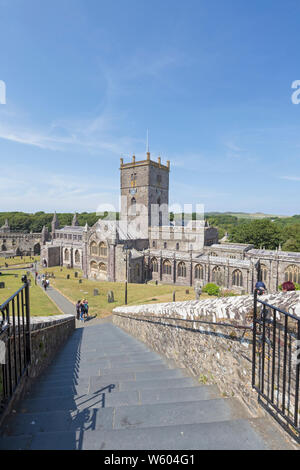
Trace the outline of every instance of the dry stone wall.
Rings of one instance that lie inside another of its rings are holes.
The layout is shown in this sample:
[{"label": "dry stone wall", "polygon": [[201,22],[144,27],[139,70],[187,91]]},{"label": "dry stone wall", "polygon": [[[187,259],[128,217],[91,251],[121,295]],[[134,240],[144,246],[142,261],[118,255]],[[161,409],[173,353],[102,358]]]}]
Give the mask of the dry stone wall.
[{"label": "dry stone wall", "polygon": [[[253,296],[241,296],[219,299],[211,299],[200,301],[121,307],[114,309],[114,323],[137,338],[144,342],[157,352],[175,361],[178,366],[186,367],[200,384],[217,384],[223,397],[231,397],[236,396],[240,398],[253,416],[258,416],[263,413],[257,402],[257,395],[252,389],[251,379],[252,369],[252,328]],[[300,295],[296,292],[264,296],[262,299],[292,313],[300,315]]]}]

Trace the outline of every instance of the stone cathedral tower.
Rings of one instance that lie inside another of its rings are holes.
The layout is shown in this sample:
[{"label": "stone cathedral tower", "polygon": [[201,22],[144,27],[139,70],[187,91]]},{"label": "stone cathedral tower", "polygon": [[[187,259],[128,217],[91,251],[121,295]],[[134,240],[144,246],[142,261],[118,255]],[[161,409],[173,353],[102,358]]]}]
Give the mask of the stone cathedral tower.
[{"label": "stone cathedral tower", "polygon": [[121,221],[127,220],[130,223],[134,222],[141,213],[139,208],[143,206],[143,214],[147,221],[148,227],[160,225],[169,225],[168,205],[169,203],[169,181],[170,163],[168,160],[166,166],[162,164],[159,156],[157,162],[150,160],[150,152],[147,152],[147,156],[146,160],[136,161],[133,155],[131,163],[124,163],[122,158],[120,164],[120,179],[121,201]]}]

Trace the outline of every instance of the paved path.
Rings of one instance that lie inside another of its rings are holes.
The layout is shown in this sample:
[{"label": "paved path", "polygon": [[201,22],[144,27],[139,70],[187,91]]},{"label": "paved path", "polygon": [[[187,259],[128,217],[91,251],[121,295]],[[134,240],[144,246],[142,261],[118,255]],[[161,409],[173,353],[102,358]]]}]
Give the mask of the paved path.
[{"label": "paved path", "polygon": [[[277,430],[270,419],[252,419],[236,398],[222,398],[217,386],[200,386],[184,369],[176,368],[164,358],[108,321],[100,321],[92,327],[77,328],[48,369],[38,379],[23,401],[5,423],[0,440],[0,449],[42,449],[131,450],[135,449],[158,450],[231,449],[286,449],[291,448],[282,433]],[[67,314],[71,311],[71,303],[53,289],[47,292]]]}]

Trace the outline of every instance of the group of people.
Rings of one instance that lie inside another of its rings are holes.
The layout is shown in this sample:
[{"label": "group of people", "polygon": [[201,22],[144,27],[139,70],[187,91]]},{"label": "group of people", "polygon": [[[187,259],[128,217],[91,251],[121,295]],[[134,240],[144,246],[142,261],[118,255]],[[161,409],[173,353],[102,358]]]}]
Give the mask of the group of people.
[{"label": "group of people", "polygon": [[83,321],[83,322],[88,319],[88,312],[89,308],[87,299],[82,299],[84,300],[78,300],[76,306],[77,321],[78,320]]}]

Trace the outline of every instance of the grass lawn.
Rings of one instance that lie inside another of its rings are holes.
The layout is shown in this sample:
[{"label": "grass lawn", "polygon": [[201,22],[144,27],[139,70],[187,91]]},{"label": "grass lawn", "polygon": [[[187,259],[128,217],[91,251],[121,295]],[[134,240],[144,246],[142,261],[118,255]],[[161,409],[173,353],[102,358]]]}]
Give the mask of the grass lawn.
[{"label": "grass lawn", "polygon": [[[31,275],[27,277],[31,279],[30,296],[30,306],[31,316],[40,316],[57,315],[62,313],[43,291],[41,287],[35,285],[34,277]],[[21,277],[28,272],[25,270],[17,270],[15,271],[2,271],[2,275],[0,277],[0,282],[5,282],[5,288],[0,290],[0,304],[1,304],[17,291],[22,285]],[[15,277],[16,274],[19,277]]]},{"label": "grass lawn", "polygon": [[[43,272],[54,273],[55,279],[50,279],[50,284],[57,288],[58,290],[75,303],[80,299],[87,298],[89,303],[90,311],[91,316],[96,314],[100,317],[110,314],[115,307],[124,305],[124,282],[102,282],[84,279],[81,270],[56,267],[44,269]],[[156,286],[153,282],[148,284],[128,284],[128,305],[167,302],[172,301],[174,289],[176,293],[176,301],[195,300],[195,295],[193,287],[160,284]],[[107,294],[111,289],[114,293],[115,303],[108,303],[107,298]],[[93,296],[93,291],[96,287],[99,292],[98,296]],[[78,271],[78,279],[75,278],[75,271]],[[207,298],[207,294],[202,294],[201,298]],[[69,273],[71,279],[66,279]],[[82,284],[79,283],[79,279],[82,279]],[[189,290],[189,294],[186,294],[186,290]]]},{"label": "grass lawn", "polygon": [[26,256],[22,256],[24,257],[19,256],[15,256],[10,258],[0,257],[0,268],[5,268],[5,262],[9,267],[14,266],[16,266],[29,265],[34,263],[34,261],[39,261],[41,257],[37,256],[32,256],[34,257]]}]

